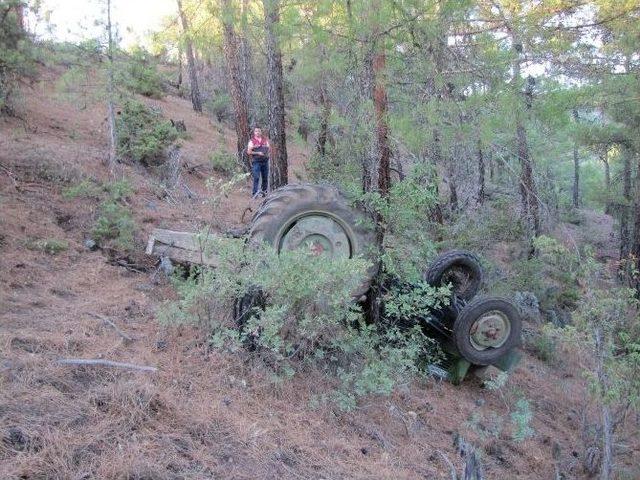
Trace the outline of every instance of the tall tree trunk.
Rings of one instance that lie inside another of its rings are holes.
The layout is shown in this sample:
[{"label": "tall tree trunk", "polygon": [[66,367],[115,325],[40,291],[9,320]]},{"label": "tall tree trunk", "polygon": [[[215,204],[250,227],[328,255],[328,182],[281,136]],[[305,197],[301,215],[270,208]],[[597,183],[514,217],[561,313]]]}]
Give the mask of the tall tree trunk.
[{"label": "tall tree trunk", "polygon": [[611,207],[610,194],[611,183],[610,166],[608,159],[608,145],[600,155],[600,160],[603,162],[605,170],[605,188],[606,194],[605,213],[610,215],[612,211]]},{"label": "tall tree trunk", "polygon": [[[638,168],[638,174],[636,178],[636,186],[634,210],[635,214],[634,224],[633,243],[631,250],[632,255],[635,259],[635,267],[637,272],[640,272],[640,154],[636,153],[636,156]],[[635,282],[636,295],[640,300],[640,275],[636,277]]]},{"label": "tall tree trunk", "polygon": [[176,83],[178,91],[181,89],[183,80],[183,55],[182,48],[179,48],[178,53],[178,72],[177,83]]},{"label": "tall tree trunk", "polygon": [[285,109],[283,80],[282,57],[277,32],[280,19],[279,0],[263,0],[266,31],[267,68],[269,104],[268,112],[269,122],[269,132],[271,147],[271,159],[272,163],[271,174],[271,188],[276,189],[288,183],[288,165],[285,126]]},{"label": "tall tree trunk", "polygon": [[630,208],[632,204],[632,176],[631,153],[629,149],[623,146],[624,167],[623,168],[623,198],[624,203],[621,210],[620,227],[621,236],[620,253],[620,259],[627,259],[631,251],[631,232],[629,223],[630,221]]},{"label": "tall tree trunk", "polygon": [[[516,134],[517,154],[521,169],[520,183],[521,203],[524,217],[526,218],[530,228],[536,237],[540,234],[539,205],[538,200],[537,190],[533,173],[532,161],[528,145],[527,134],[524,124],[525,113],[521,112],[521,108],[516,107]],[[516,56],[513,67],[514,75],[514,79],[513,83],[516,90],[517,96],[523,97],[524,110],[527,112],[531,109],[533,93],[533,85],[529,77],[524,93],[519,91],[521,75],[521,60],[520,55],[522,47],[514,38],[514,48]]]},{"label": "tall tree trunk", "polygon": [[[574,170],[573,195],[573,207],[578,208],[580,203],[579,198],[580,162],[579,163],[578,143],[574,139],[573,152]],[[572,113],[574,120],[577,125],[578,119],[578,112],[574,108]]]},{"label": "tall tree trunk", "polygon": [[317,149],[318,147],[318,152],[323,158],[326,154],[326,145],[328,137],[328,130],[331,111],[331,105],[327,97],[326,88],[323,80],[323,84],[320,88],[319,98],[321,110],[320,123],[319,127],[318,142]]},{"label": "tall tree trunk", "polygon": [[[600,398],[601,408],[602,432],[602,463],[600,475],[600,480],[610,480],[613,466],[613,425],[610,408],[605,399]],[[604,396],[610,387],[606,370],[605,372],[606,351],[608,347],[601,328],[597,325],[594,329],[594,342],[596,366],[596,374],[601,395]]]},{"label": "tall tree trunk", "polygon": [[196,62],[192,42],[190,37],[188,20],[184,12],[182,5],[182,0],[177,0],[178,10],[185,38],[185,48],[187,59],[190,80],[191,100],[194,111],[201,113],[202,111],[202,104],[197,75],[196,66]]},{"label": "tall tree trunk", "polygon": [[389,128],[387,115],[388,107],[388,99],[383,77],[386,64],[386,55],[382,46],[379,51],[376,52],[373,59],[373,70],[374,78],[373,97],[375,114],[377,146],[378,154],[378,190],[383,199],[388,199],[390,186],[390,165],[391,151],[388,138],[389,134]]},{"label": "tall tree trunk", "polygon": [[251,169],[251,161],[246,150],[247,143],[251,135],[249,123],[247,93],[244,89],[243,85],[242,74],[238,52],[238,43],[233,22],[233,18],[235,17],[231,0],[222,0],[223,12],[222,16],[224,44],[224,51],[227,68],[227,78],[234,108],[234,123],[237,140],[237,157],[239,162],[248,173]]},{"label": "tall tree trunk", "polygon": [[255,107],[253,103],[253,96],[249,94],[252,90],[252,77],[251,73],[252,57],[247,34],[249,30],[248,16],[249,6],[248,0],[242,0],[241,5],[241,17],[239,39],[240,67],[240,74],[242,90],[247,98],[247,104],[249,123],[253,122],[255,118],[254,111]]},{"label": "tall tree trunk", "polygon": [[485,198],[485,163],[481,139],[478,139],[477,146],[478,172],[478,184],[477,205],[483,205]]},{"label": "tall tree trunk", "polygon": [[109,139],[109,146],[108,165],[113,175],[116,161],[116,151],[117,135],[115,121],[115,91],[114,68],[114,44],[111,17],[111,0],[107,0],[107,23],[108,45],[107,55],[108,61],[107,97],[108,117]]}]

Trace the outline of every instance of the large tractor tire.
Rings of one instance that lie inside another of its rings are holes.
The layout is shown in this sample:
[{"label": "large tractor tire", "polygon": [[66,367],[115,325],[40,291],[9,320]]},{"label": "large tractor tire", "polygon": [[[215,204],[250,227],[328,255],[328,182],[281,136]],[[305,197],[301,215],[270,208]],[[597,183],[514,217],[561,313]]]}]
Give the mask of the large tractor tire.
[{"label": "large tractor tire", "polygon": [[452,285],[452,295],[467,302],[471,300],[477,293],[482,283],[483,275],[479,260],[476,256],[469,252],[461,250],[453,250],[443,253],[437,257],[423,274],[423,279],[429,284],[434,287],[438,287],[449,284]]},{"label": "large tractor tire", "polygon": [[515,347],[520,345],[521,339],[522,322],[518,309],[511,303],[505,299],[498,297],[479,297],[463,307],[453,326],[453,340],[460,355],[473,364],[480,365],[488,365],[497,361]]},{"label": "large tractor tire", "polygon": [[249,232],[250,241],[256,243],[264,242],[275,248],[277,252],[302,249],[317,255],[326,255],[331,258],[351,258],[361,256],[372,261],[372,267],[368,270],[359,287],[353,293],[354,298],[359,298],[369,290],[373,278],[378,270],[374,229],[364,212],[352,206],[345,196],[334,187],[327,185],[295,184],[282,187],[273,192],[267,197],[254,217]]}]

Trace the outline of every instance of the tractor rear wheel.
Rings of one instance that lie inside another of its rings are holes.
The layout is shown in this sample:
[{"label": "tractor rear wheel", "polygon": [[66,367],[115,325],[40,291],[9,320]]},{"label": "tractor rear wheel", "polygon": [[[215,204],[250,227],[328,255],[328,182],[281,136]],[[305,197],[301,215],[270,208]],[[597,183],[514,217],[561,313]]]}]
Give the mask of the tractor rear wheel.
[{"label": "tractor rear wheel", "polygon": [[469,252],[461,250],[453,250],[443,253],[437,257],[423,274],[423,279],[429,284],[434,287],[438,287],[446,285],[450,283],[452,286],[452,294],[468,303],[477,293],[482,283],[483,275],[479,260],[476,256]]},{"label": "tractor rear wheel", "polygon": [[315,255],[325,255],[329,258],[352,258],[358,256],[371,260],[372,264],[353,296],[358,299],[367,292],[378,269],[374,230],[370,220],[363,211],[352,206],[348,199],[336,188],[328,185],[294,184],[277,189],[267,197],[254,217],[249,232],[250,241],[257,243],[264,242],[274,247],[277,252],[292,250],[306,250]]}]

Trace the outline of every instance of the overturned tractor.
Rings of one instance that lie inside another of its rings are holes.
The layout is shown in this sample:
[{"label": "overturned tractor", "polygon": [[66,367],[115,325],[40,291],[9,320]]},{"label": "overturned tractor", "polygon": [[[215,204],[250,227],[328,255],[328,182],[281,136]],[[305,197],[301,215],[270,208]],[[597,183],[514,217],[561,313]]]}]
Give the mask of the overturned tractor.
[{"label": "overturned tractor", "polygon": [[[435,287],[449,285],[451,289],[450,304],[444,307],[432,310],[429,314],[395,320],[405,325],[419,324],[432,336],[437,337],[456,361],[451,364],[458,373],[453,377],[463,376],[469,365],[496,365],[506,369],[514,363],[514,349],[520,344],[521,330],[521,319],[517,308],[507,300],[501,297],[477,296],[482,283],[483,275],[480,263],[476,256],[469,252],[454,250],[439,255],[423,272],[423,280]],[[300,249],[335,258],[353,258],[359,256],[372,260],[372,265],[353,295],[358,302],[364,300],[378,271],[377,252],[373,228],[364,211],[356,207],[336,188],[326,185],[299,184],[286,186],[274,191],[264,200],[246,232],[250,242],[265,242],[279,252]],[[216,265],[215,255],[205,255],[194,234],[154,229],[147,248],[147,253],[189,263]],[[240,321],[248,315],[257,314],[264,300],[259,292],[250,292],[236,302],[234,315]],[[395,282],[403,289],[411,290],[412,286],[399,279]]]}]

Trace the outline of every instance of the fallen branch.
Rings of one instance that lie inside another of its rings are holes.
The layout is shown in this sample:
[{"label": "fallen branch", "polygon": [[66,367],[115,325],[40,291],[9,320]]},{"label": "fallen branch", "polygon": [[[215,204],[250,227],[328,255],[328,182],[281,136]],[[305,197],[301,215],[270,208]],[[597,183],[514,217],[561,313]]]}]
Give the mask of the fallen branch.
[{"label": "fallen branch", "polygon": [[95,313],[90,312],[86,312],[88,315],[93,317],[112,327],[127,343],[133,342],[135,339],[120,329],[114,322],[103,316]]},{"label": "fallen branch", "polygon": [[157,367],[132,364],[100,359],[86,359],[71,358],[67,359],[59,359],[56,363],[63,365],[87,365],[111,367],[136,370],[142,371],[155,372],[159,369],[155,368]]}]

